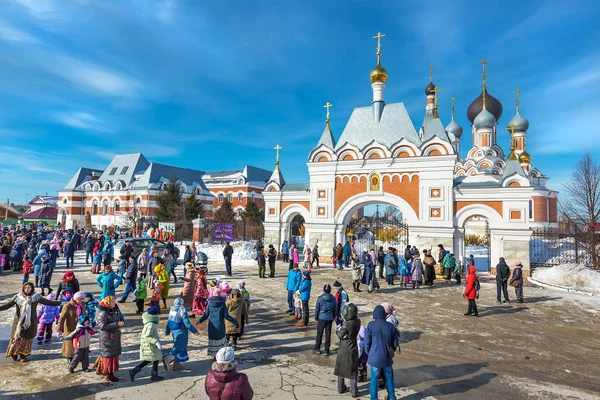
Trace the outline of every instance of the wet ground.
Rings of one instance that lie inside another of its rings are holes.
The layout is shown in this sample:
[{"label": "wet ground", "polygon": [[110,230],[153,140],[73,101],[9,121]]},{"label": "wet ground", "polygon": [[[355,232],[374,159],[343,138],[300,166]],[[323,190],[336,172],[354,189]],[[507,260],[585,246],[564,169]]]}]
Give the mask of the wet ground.
[{"label": "wet ground", "polygon": [[[358,305],[363,325],[368,324],[374,305],[390,300],[399,310],[403,353],[395,358],[394,371],[397,397],[403,399],[600,399],[600,336],[600,299],[529,287],[525,288],[525,304],[496,305],[494,284],[483,281],[479,303],[481,318],[465,317],[466,302],[461,295],[461,288],[438,280],[433,288],[415,290],[383,285],[380,294],[350,293],[350,300]],[[336,358],[311,353],[316,329],[313,321],[307,329],[298,327],[295,320],[284,313],[287,308],[284,284],[288,267],[278,264],[276,278],[258,280],[255,266],[234,266],[233,283],[244,278],[252,298],[250,321],[238,352],[239,369],[248,374],[257,399],[300,399],[351,398],[349,394],[338,395],[336,391],[336,378],[332,373]],[[134,384],[129,381],[127,373],[138,361],[141,318],[135,314],[135,304],[130,301],[122,307],[126,320],[120,370],[117,374],[123,381],[108,385],[94,373],[68,373],[66,361],[60,357],[60,344],[55,341],[39,347],[35,344],[30,363],[20,364],[8,359],[0,359],[0,399],[178,399],[205,398],[204,376],[212,364],[206,354],[206,325],[201,326],[201,335],[190,337],[190,362],[184,364],[185,370],[180,372],[160,372],[166,378],[162,383],[149,384],[149,367],[140,373]],[[338,280],[351,289],[351,272],[327,267],[313,270],[312,307],[324,284]],[[22,276],[16,273],[8,273],[0,277],[0,299],[9,298],[18,291]],[[77,254],[75,271],[85,291],[99,292],[81,254]],[[6,350],[14,309],[0,313],[0,351]],[[224,267],[211,264],[209,277],[220,277]],[[169,305],[183,286],[179,283],[171,286]],[[65,267],[61,259],[53,280],[56,286]],[[360,384],[360,396],[368,398],[368,384]],[[98,355],[97,340],[92,343],[92,360]],[[163,352],[170,347],[170,339],[163,337]],[[163,335],[166,314],[162,314],[160,328]]]}]

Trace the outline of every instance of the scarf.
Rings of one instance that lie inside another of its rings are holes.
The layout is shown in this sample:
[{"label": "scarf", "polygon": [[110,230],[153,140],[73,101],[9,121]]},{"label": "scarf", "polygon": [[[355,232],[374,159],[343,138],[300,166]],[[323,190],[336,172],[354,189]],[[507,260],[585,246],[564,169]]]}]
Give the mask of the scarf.
[{"label": "scarf", "polygon": [[15,339],[20,339],[20,334],[22,329],[27,330],[31,325],[31,319],[32,303],[37,302],[42,297],[39,293],[35,293],[31,296],[27,296],[23,293],[18,294],[20,295],[15,296],[15,301],[20,309],[20,313],[19,320],[16,327],[15,334]]},{"label": "scarf", "polygon": [[169,313],[168,320],[174,322],[179,323],[183,320],[184,314],[187,314],[187,311],[184,306],[184,302],[182,298],[177,298],[174,302],[172,307]]}]

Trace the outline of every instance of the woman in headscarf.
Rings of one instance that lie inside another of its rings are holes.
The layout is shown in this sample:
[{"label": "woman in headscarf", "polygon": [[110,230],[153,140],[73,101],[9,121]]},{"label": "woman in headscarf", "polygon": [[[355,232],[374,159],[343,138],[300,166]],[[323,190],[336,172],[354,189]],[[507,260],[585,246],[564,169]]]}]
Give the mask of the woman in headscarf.
[{"label": "woman in headscarf", "polygon": [[225,325],[224,320],[226,319],[233,324],[238,325],[238,323],[234,318],[229,315],[225,302],[225,298],[220,295],[220,288],[214,288],[213,296],[208,299],[207,308],[205,313],[198,321],[196,325],[197,326],[206,320],[209,319],[208,332],[208,342],[207,353],[214,358],[218,351],[227,344]]},{"label": "woman in headscarf", "polygon": [[99,344],[100,356],[95,365],[97,374],[104,375],[107,382],[116,382],[120,379],[113,374],[119,369],[119,357],[122,351],[121,342],[121,335],[120,328],[124,326],[123,317],[117,305],[115,296],[107,296],[100,302],[99,311],[97,317],[97,324],[99,331]]},{"label": "woman in headscarf", "polygon": [[424,281],[425,285],[431,287],[434,285],[435,275],[435,267],[436,261],[432,255],[431,256],[431,251],[427,251],[423,261],[424,267]]},{"label": "woman in headscarf", "polygon": [[191,310],[193,304],[195,289],[197,278],[197,272],[195,267],[191,262],[185,263],[186,270],[185,277],[182,278],[184,285],[179,296],[183,299],[186,309]]},{"label": "woman in headscarf", "polygon": [[20,357],[20,362],[26,362],[26,357],[31,354],[32,344],[33,340],[37,335],[38,320],[37,319],[37,306],[39,303],[50,306],[59,306],[61,301],[52,301],[47,299],[36,293],[33,283],[27,282],[22,287],[22,291],[4,304],[0,305],[0,311],[7,310],[16,305],[17,307],[12,327],[9,345],[6,353],[6,357],[12,357],[15,362]]},{"label": "woman in headscarf", "polygon": [[166,301],[168,296],[170,285],[170,278],[168,272],[162,264],[158,264],[154,270],[157,278],[159,282],[163,285],[163,289],[161,291],[161,296],[163,304],[160,305],[160,309],[162,310],[167,308]]},{"label": "woman in headscarf", "polygon": [[338,375],[338,393],[345,393],[348,389],[345,384],[345,379],[350,379],[350,392],[353,397],[358,397],[357,381],[359,365],[358,336],[361,326],[361,321],[357,318],[358,312],[356,305],[349,303],[347,307],[343,310],[343,322],[340,329],[336,330],[336,334],[339,338],[340,342],[337,354],[334,375]]},{"label": "woman in headscarf", "polygon": [[206,273],[205,269],[201,268],[198,274],[192,307],[192,319],[197,315],[201,316],[205,313],[206,309],[206,303],[209,297],[208,283],[206,277]]},{"label": "woman in headscarf", "polygon": [[164,367],[168,370],[168,366],[172,361],[173,365],[173,370],[181,370],[181,362],[185,362],[189,360],[188,352],[187,351],[189,331],[194,334],[198,334],[197,329],[193,326],[189,320],[187,312],[182,298],[176,298],[168,316],[168,320],[166,328],[166,335],[172,334],[174,343],[173,347],[163,359]]},{"label": "woman in headscarf", "polygon": [[[70,335],[76,329],[78,321],[78,317],[86,313],[84,301],[87,298],[83,292],[76,292],[68,302],[63,305],[57,325],[57,336],[60,340],[61,337]],[[71,339],[62,341],[62,356],[68,359],[69,363],[71,362],[75,354],[75,350],[73,340]]]},{"label": "woman in headscarf", "polygon": [[236,323],[232,323],[228,321],[225,321],[226,329],[226,335],[229,346],[236,350],[238,340],[241,336],[245,326],[248,322],[248,314],[247,305],[239,289],[232,289],[232,291],[226,302],[227,309],[230,316],[236,320]]},{"label": "woman in headscarf", "polygon": [[147,275],[150,262],[150,261],[147,248],[144,248],[138,257],[137,261],[139,274],[142,279],[145,279]]}]

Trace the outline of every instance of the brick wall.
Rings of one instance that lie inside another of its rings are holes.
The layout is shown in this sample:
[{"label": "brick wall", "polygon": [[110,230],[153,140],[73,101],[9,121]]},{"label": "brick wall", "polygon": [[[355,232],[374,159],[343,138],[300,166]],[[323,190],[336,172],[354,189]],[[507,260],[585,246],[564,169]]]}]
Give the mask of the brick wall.
[{"label": "brick wall", "polygon": [[503,205],[502,201],[455,201],[454,204],[454,215],[461,209],[468,206],[473,205],[484,205],[488,206],[498,212],[503,217]]},{"label": "brick wall", "polygon": [[548,222],[548,198],[546,197],[537,196],[533,197],[534,213],[534,222]]}]

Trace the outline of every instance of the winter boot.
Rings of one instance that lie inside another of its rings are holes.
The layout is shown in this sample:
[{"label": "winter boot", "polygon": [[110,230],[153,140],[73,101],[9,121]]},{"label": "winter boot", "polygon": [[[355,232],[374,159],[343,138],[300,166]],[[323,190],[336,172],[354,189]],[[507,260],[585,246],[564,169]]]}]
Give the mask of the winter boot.
[{"label": "winter boot", "polygon": [[356,285],[356,292],[362,292],[360,289],[360,282],[357,282]]},{"label": "winter boot", "polygon": [[133,368],[133,369],[129,371],[129,375],[131,382],[134,382],[135,378],[135,375],[140,372],[141,368],[140,369],[139,365]]},{"label": "winter boot", "polygon": [[167,354],[167,355],[162,358],[164,359],[162,359],[165,370],[166,371],[168,372],[170,368],[169,369],[169,365],[174,361],[175,357],[171,354]]},{"label": "winter boot", "polygon": [[353,281],[353,291],[356,292],[357,292],[357,285],[355,281]]},{"label": "winter boot", "polygon": [[161,381],[165,378],[160,376],[159,376],[157,371],[152,370],[151,375],[151,381]]},{"label": "winter boot", "polygon": [[177,361],[173,361],[172,371],[179,371],[183,370],[183,368],[181,364]]}]

